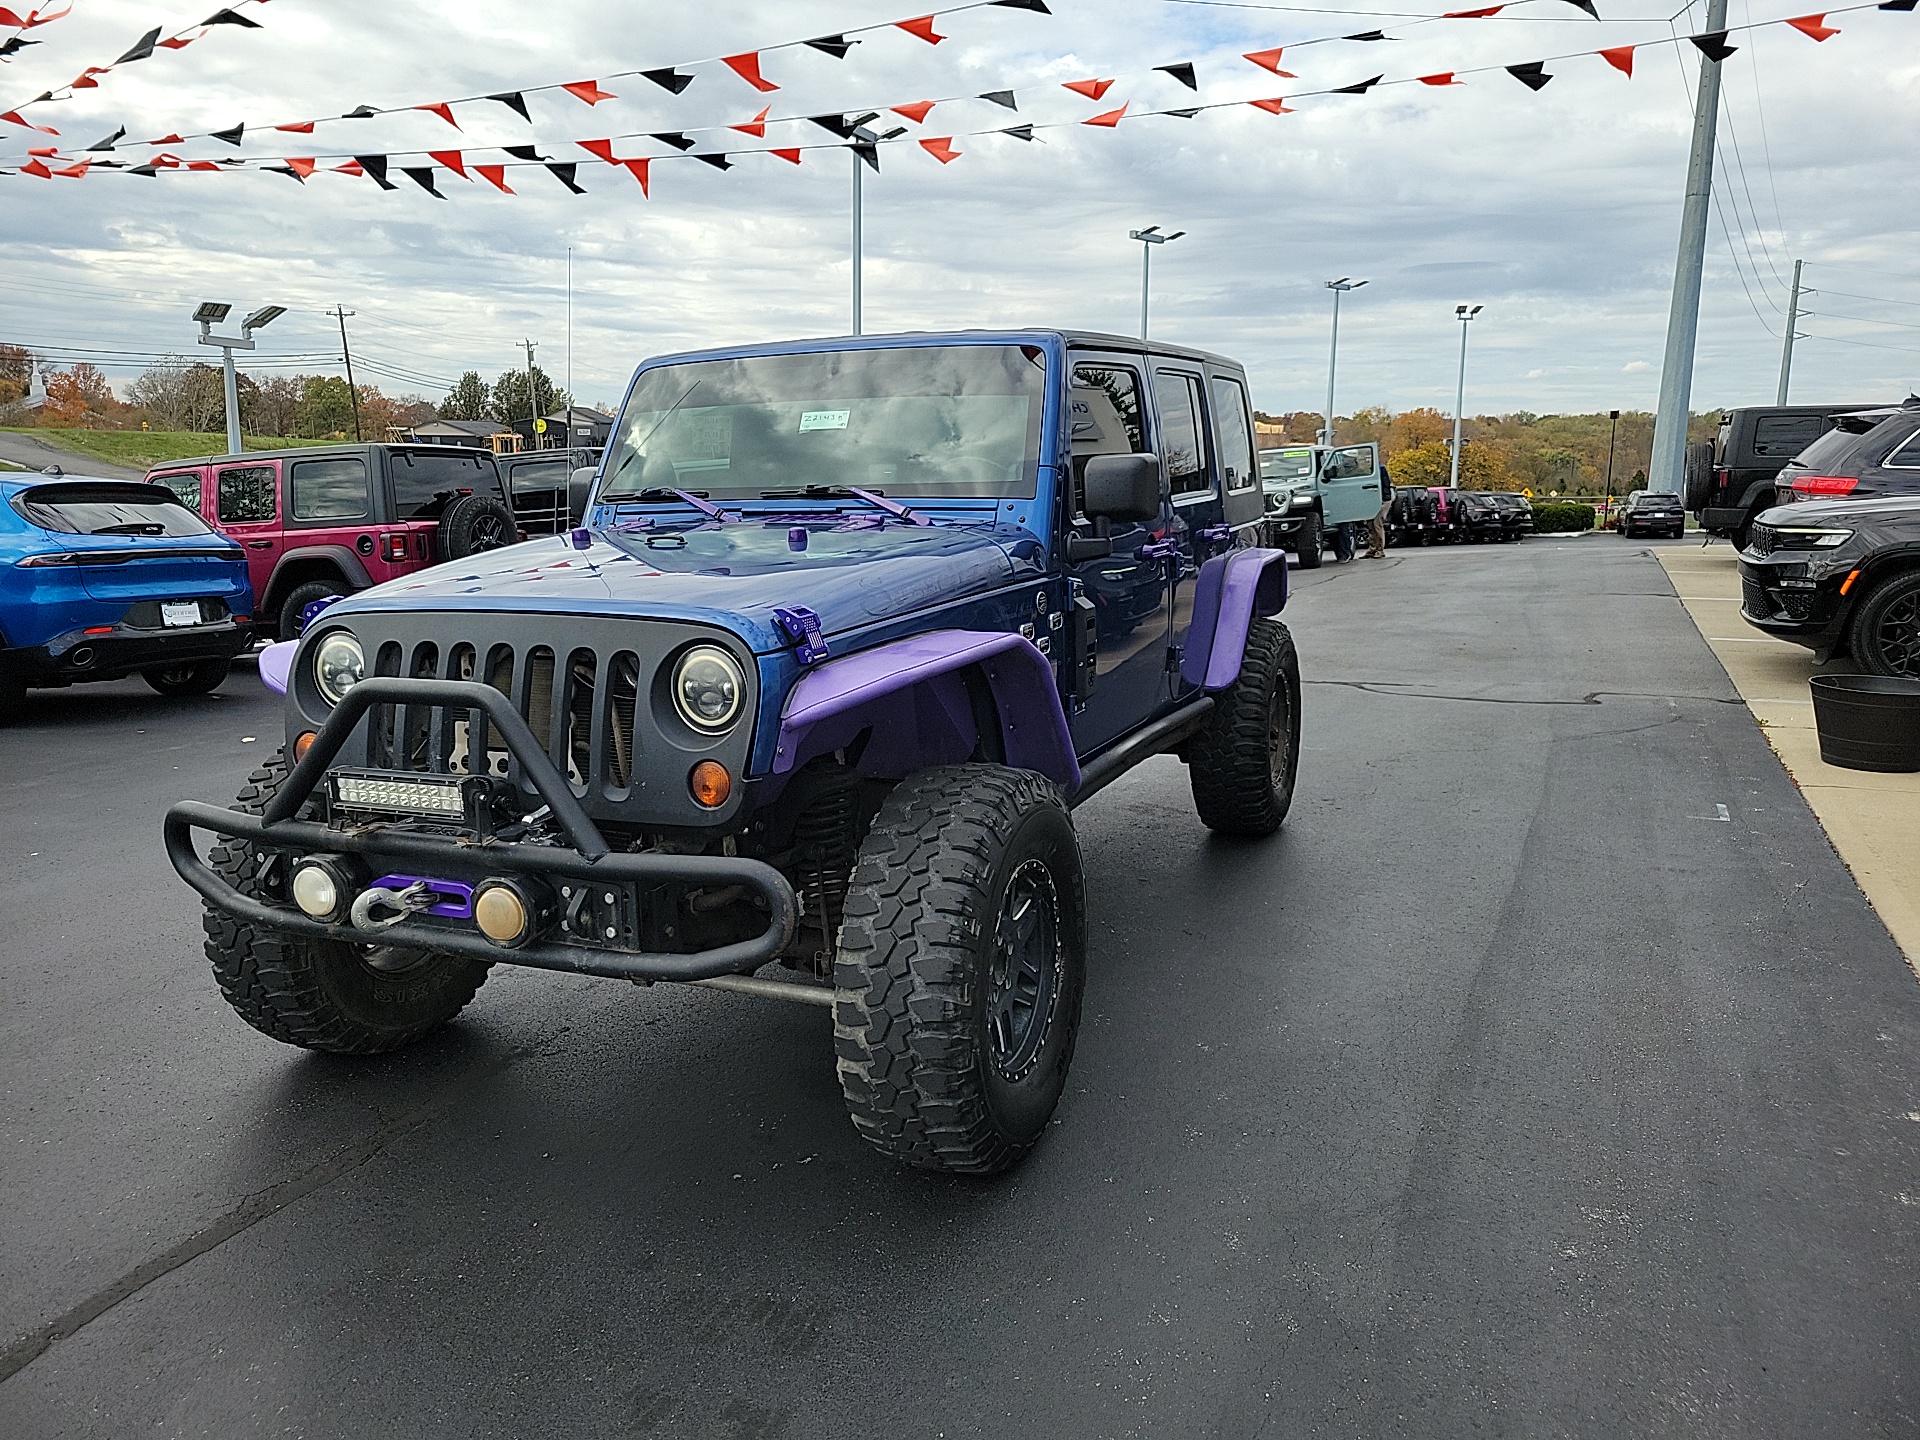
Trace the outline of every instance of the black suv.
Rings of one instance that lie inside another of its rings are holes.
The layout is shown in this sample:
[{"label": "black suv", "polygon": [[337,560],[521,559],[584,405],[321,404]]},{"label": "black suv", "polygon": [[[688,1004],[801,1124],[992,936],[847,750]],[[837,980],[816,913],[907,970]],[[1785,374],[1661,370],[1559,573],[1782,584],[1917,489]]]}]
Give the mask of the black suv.
[{"label": "black suv", "polygon": [[1823,498],[1865,500],[1886,496],[1920,494],[1920,397],[1912,397],[1904,404],[1841,417],[1837,425],[1781,470],[1777,483],[1781,503]]},{"label": "black suv", "polygon": [[1767,633],[1809,647],[1821,661],[1846,653],[1871,674],[1920,677],[1920,496],[1865,501],[1821,499],[1767,510],[1752,524],[1749,544],[1740,555],[1743,619]]},{"label": "black suv", "polygon": [[1684,535],[1686,514],[1679,496],[1666,492],[1640,490],[1628,493],[1620,509],[1617,524],[1619,534],[1624,537],[1668,535],[1675,539]]},{"label": "black suv", "polygon": [[1688,446],[1684,503],[1709,533],[1732,537],[1736,545],[1744,547],[1753,517],[1776,502],[1776,478],[1783,466],[1830,430],[1842,414],[1875,408],[1870,403],[1751,407],[1724,411],[1715,440]]},{"label": "black suv", "polygon": [[529,537],[559,534],[581,524],[593,472],[602,452],[596,449],[555,449],[501,454],[494,460],[508,494],[520,534]]}]

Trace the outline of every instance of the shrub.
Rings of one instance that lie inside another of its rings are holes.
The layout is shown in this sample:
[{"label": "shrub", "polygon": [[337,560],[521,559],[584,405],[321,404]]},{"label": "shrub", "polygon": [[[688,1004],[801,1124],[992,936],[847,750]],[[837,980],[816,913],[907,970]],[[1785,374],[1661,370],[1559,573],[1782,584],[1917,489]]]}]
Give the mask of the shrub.
[{"label": "shrub", "polygon": [[1596,511],[1592,505],[1560,502],[1536,502],[1532,505],[1535,533],[1562,533],[1587,531],[1595,527]]}]

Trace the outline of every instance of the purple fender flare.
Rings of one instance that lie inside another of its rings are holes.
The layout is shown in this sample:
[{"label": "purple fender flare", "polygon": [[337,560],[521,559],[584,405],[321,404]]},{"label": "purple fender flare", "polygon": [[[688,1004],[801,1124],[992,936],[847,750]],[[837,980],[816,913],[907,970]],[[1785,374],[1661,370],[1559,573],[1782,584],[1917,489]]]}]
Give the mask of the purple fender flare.
[{"label": "purple fender flare", "polygon": [[287,693],[292,665],[299,641],[281,641],[270,645],[261,650],[258,662],[260,678],[267,688],[282,695]]},{"label": "purple fender flare", "polygon": [[873,732],[859,762],[862,772],[893,778],[929,766],[964,761],[975,743],[974,714],[963,676],[976,666],[992,691],[1007,765],[1044,774],[1070,795],[1080,786],[1081,776],[1050,661],[1019,633],[935,631],[832,660],[807,671],[792,689],[784,707],[773,768],[774,775],[786,775],[813,758],[848,744],[864,730]]},{"label": "purple fender flare", "polygon": [[1201,568],[1196,584],[1190,632],[1181,660],[1181,679],[1212,694],[1230,687],[1239,676],[1249,627],[1254,619],[1276,614],[1283,609],[1288,597],[1288,571],[1285,551],[1252,548],[1235,550],[1207,561]]}]

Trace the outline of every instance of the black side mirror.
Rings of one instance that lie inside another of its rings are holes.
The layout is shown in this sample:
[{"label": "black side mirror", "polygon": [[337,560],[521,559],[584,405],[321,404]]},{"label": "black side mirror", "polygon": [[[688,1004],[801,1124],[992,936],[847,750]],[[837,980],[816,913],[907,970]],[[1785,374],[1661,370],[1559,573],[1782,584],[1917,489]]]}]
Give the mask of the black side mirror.
[{"label": "black side mirror", "polygon": [[596,468],[589,466],[572,471],[569,479],[568,494],[570,524],[574,527],[580,526],[583,522]]},{"label": "black side mirror", "polygon": [[1083,482],[1085,513],[1091,517],[1119,521],[1142,522],[1158,518],[1161,498],[1159,457],[1155,454],[1136,453],[1127,455],[1107,455],[1091,457],[1086,464]]}]

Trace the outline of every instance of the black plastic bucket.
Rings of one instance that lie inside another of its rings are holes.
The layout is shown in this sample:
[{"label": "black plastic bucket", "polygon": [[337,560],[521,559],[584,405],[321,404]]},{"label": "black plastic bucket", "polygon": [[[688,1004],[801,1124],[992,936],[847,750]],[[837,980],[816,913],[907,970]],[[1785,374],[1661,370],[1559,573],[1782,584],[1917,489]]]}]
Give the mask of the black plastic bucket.
[{"label": "black plastic bucket", "polygon": [[1821,756],[1827,764],[1851,769],[1881,772],[1920,772],[1920,679],[1863,675],[1815,676],[1810,683]]}]

